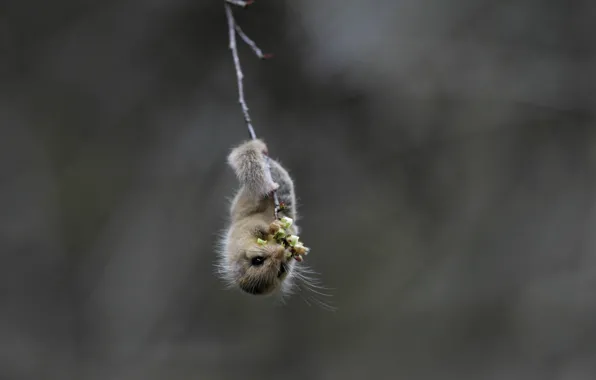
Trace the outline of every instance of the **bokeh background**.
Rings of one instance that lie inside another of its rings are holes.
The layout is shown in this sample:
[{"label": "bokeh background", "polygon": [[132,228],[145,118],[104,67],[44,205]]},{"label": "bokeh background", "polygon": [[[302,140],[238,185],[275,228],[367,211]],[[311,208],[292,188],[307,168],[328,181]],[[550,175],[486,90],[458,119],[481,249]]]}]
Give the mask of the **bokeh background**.
[{"label": "bokeh background", "polygon": [[[237,185],[224,160],[230,148],[248,137],[240,111],[222,1],[191,0],[7,1],[0,8],[0,379],[148,380],[159,379],[489,379],[586,380],[596,378],[596,71],[595,4],[588,0],[570,2],[459,0],[374,0],[259,0],[248,10],[235,9],[238,22],[275,60],[259,62],[245,45],[238,46],[246,77],[246,94],[257,132],[295,176],[304,238],[313,250],[307,261],[333,297],[318,296],[305,290],[285,301],[255,298],[228,290],[213,274],[215,240],[225,223],[228,202]],[[336,307],[334,313],[318,305],[314,297]]]}]

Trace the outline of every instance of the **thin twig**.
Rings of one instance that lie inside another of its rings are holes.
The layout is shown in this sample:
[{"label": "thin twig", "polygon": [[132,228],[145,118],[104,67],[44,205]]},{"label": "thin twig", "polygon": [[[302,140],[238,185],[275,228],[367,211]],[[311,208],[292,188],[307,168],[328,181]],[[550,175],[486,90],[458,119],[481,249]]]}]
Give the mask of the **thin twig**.
[{"label": "thin twig", "polygon": [[[241,106],[245,122],[247,126],[250,138],[254,140],[257,138],[252,123],[249,113],[249,109],[244,96],[243,79],[243,75],[238,54],[236,39],[236,33],[238,33],[245,43],[250,46],[260,59],[265,57],[265,56],[253,41],[243,32],[237,24],[232,12],[230,4],[237,5],[245,4],[248,2],[242,2],[234,0],[224,0],[224,4],[229,28],[229,47],[232,53],[236,73],[238,90],[239,95],[238,100]],[[278,212],[281,209],[278,197],[276,191],[273,191],[274,207],[274,215],[276,219],[279,219]],[[270,158],[266,155],[267,165],[267,170],[270,170]]]},{"label": "thin twig", "polygon": [[245,7],[253,3],[255,1],[253,0],[244,1],[240,0],[225,0],[227,3],[238,6],[243,7]]},{"label": "thin twig", "polygon": [[232,51],[233,58],[236,71],[238,90],[239,98],[238,100],[242,108],[244,118],[251,138],[256,140],[256,134],[253,127],[249,113],[249,109],[244,98],[243,79],[243,75],[237,50],[235,26],[236,24],[230,5],[226,1],[225,6],[229,27],[229,47]]},{"label": "thin twig", "polygon": [[267,59],[272,57],[272,54],[264,54],[262,51],[252,39],[246,35],[238,24],[235,24],[235,29],[238,34],[242,39],[253,51],[258,58],[263,59]]}]

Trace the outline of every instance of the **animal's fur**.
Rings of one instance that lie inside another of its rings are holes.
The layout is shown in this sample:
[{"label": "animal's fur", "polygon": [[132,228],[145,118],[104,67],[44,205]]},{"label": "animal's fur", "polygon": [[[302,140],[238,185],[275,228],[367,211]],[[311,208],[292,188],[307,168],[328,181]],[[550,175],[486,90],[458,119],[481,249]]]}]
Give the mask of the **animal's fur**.
[{"label": "animal's fur", "polygon": [[[286,232],[290,234],[298,234],[298,229],[295,224],[297,220],[296,205],[293,181],[287,171],[276,161],[267,157],[267,147],[262,140],[250,140],[234,148],[228,156],[228,164],[233,168],[240,183],[240,188],[230,206],[230,223],[220,245],[219,272],[228,283],[248,293],[260,295],[271,294],[277,291],[287,292],[291,287],[291,282],[294,275],[295,260],[286,257],[286,250],[272,238],[264,245],[258,245],[257,238],[267,240],[270,230],[270,225],[275,221],[274,212],[275,207],[272,193],[275,189],[279,200],[286,206],[279,214],[294,219],[294,223]],[[261,257],[263,261],[260,265],[253,262],[254,257]]]}]

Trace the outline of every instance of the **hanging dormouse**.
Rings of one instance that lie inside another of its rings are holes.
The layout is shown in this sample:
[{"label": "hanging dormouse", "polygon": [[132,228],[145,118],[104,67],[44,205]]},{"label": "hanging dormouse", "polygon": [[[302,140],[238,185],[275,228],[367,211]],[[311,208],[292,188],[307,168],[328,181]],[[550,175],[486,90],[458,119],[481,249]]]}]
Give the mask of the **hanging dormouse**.
[{"label": "hanging dormouse", "polygon": [[[293,182],[288,173],[277,161],[267,157],[267,148],[263,141],[257,139],[246,142],[233,149],[228,158],[228,163],[234,170],[241,186],[230,207],[230,224],[225,234],[221,245],[219,266],[221,274],[230,284],[235,285],[247,293],[258,295],[266,295],[279,290],[286,291],[290,288],[295,261],[302,261],[302,256],[308,253],[308,249],[299,241],[298,234],[295,194]],[[274,191],[283,207],[276,212],[276,205],[274,199]]]},{"label": "hanging dormouse", "polygon": [[308,294],[309,292],[318,296],[330,296],[322,292],[326,289],[319,284],[315,273],[302,263],[304,256],[309,253],[309,248],[305,247],[298,236],[296,199],[293,181],[288,172],[278,161],[271,159],[265,142],[257,138],[253,128],[244,96],[242,80],[243,76],[236,44],[236,35],[240,36],[259,58],[267,58],[271,56],[263,53],[236,23],[230,5],[245,6],[253,2],[232,0],[224,0],[229,30],[229,47],[232,52],[237,79],[239,100],[250,139],[233,148],[226,160],[236,174],[240,187],[230,206],[229,223],[219,242],[217,270],[220,276],[231,286],[252,295],[288,294],[295,290],[304,290],[301,296],[325,308],[333,310],[328,304]]}]

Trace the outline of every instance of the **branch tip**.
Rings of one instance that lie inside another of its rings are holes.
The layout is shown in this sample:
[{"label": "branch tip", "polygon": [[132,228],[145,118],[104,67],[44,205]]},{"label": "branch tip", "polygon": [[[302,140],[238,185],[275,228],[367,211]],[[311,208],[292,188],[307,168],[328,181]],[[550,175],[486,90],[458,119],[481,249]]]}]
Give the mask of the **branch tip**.
[{"label": "branch tip", "polygon": [[244,8],[254,3],[254,0],[248,0],[244,1],[240,0],[224,0],[229,4],[230,4]]}]

